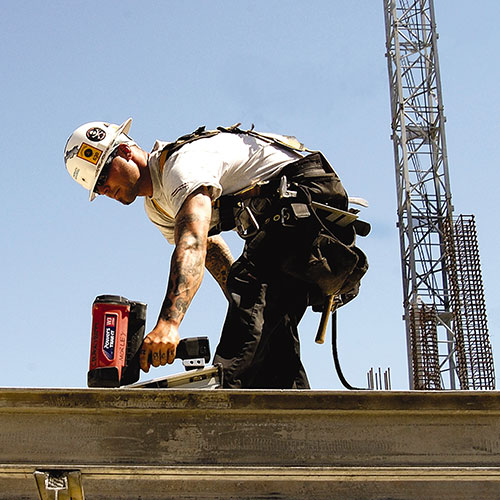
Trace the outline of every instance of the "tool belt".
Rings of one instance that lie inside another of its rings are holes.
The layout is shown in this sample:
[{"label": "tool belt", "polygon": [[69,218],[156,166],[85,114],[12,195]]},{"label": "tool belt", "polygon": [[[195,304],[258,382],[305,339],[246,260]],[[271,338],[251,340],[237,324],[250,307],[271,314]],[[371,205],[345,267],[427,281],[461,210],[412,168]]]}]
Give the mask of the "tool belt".
[{"label": "tool belt", "polygon": [[285,166],[276,177],[254,185],[235,194],[222,196],[214,204],[214,209],[219,210],[219,222],[217,226],[212,228],[211,235],[224,231],[236,229],[241,237],[247,239],[252,237],[259,231],[271,223],[279,223],[284,226],[290,226],[311,215],[310,203],[311,199],[298,191],[303,191],[305,184],[310,184],[312,189],[315,201],[327,201],[330,205],[347,211],[348,197],[336,173],[321,153],[316,152]]},{"label": "tool belt", "polygon": [[348,209],[349,199],[338,176],[321,153],[316,152],[287,165],[277,176],[269,180],[256,184],[237,193],[223,196],[216,200],[213,206],[218,211],[219,221],[211,230],[210,235],[235,229],[243,239],[249,239],[271,223],[279,223],[283,226],[294,226],[302,220],[313,215],[318,219],[326,219],[325,224],[343,227],[352,226],[358,235],[365,236],[370,232],[370,224],[357,219],[357,210]]},{"label": "tool belt", "polygon": [[332,295],[339,296],[340,302],[345,304],[358,294],[360,281],[368,268],[366,256],[355,244],[356,235],[366,236],[371,228],[368,223],[358,220],[356,215],[348,209],[348,197],[338,176],[321,153],[317,152],[289,164],[274,178],[233,195],[225,195],[215,202],[215,206],[219,211],[219,223],[209,234],[216,234],[221,231],[236,229],[249,246],[256,244],[263,235],[275,227],[296,227],[302,224],[315,228],[315,235],[307,258],[293,254],[281,263],[282,271],[314,286],[319,290],[318,303],[323,301],[323,297]]}]

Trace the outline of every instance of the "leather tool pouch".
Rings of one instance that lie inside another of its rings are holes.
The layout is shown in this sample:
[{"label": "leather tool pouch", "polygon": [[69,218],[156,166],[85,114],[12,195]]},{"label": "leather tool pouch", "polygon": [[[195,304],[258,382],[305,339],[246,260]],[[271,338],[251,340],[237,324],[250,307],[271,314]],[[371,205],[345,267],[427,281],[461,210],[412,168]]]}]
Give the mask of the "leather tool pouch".
[{"label": "leather tool pouch", "polygon": [[[304,254],[291,257],[284,262],[283,270],[289,274],[316,287],[321,297],[318,302],[322,304],[325,296],[340,295],[344,304],[355,298],[359,291],[360,281],[369,268],[366,256],[356,245],[356,231],[354,226],[341,227],[329,223],[315,213],[315,217],[322,228],[312,242],[304,259]],[[302,176],[297,186],[299,194],[299,199],[305,200],[309,208],[311,199],[322,202],[325,198],[336,207],[346,210],[348,203],[347,195],[337,175],[322,156],[311,155],[303,160],[311,165],[306,164],[306,168],[301,167],[301,174],[291,176],[293,181]],[[324,177],[315,174],[318,164],[322,167],[323,172],[328,174]]]},{"label": "leather tool pouch", "polygon": [[303,281],[317,286],[323,296],[341,295],[343,303],[347,303],[358,294],[360,281],[368,269],[368,264],[365,254],[354,245],[346,245],[335,236],[322,231],[316,237],[313,241],[306,259],[300,263],[294,258],[289,259],[283,263],[283,270],[289,274]]}]

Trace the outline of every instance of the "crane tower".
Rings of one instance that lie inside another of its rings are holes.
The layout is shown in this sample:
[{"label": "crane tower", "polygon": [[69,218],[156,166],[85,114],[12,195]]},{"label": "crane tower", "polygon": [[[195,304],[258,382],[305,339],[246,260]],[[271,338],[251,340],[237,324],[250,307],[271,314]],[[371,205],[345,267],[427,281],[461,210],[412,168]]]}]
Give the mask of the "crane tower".
[{"label": "crane tower", "polygon": [[445,133],[445,121],[438,61],[436,27],[433,0],[384,0],[386,42],[392,117],[392,135],[396,170],[398,226],[399,230],[402,264],[404,317],[406,328],[410,389],[495,389],[495,378],[491,346],[489,338],[474,216],[453,216]]}]

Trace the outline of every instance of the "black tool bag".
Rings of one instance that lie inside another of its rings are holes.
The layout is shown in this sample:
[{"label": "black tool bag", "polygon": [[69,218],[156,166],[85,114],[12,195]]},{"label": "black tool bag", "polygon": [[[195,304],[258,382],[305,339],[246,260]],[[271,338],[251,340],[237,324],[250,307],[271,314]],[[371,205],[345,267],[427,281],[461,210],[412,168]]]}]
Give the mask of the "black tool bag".
[{"label": "black tool bag", "polygon": [[[327,221],[312,207],[311,200],[326,203],[336,208],[348,210],[348,196],[337,175],[322,155],[315,153],[285,168],[284,173],[290,176],[291,186],[298,191],[297,201],[303,201],[312,213],[317,229],[305,259],[303,254],[290,257],[283,262],[283,270],[289,274],[310,284],[319,290],[317,302],[322,304],[325,296],[340,295],[344,304],[353,299],[358,293],[361,280],[368,268],[367,256],[356,246],[356,230],[352,224],[342,227]],[[311,219],[306,223],[311,225]]]},{"label": "black tool bag", "polygon": [[318,286],[324,295],[340,295],[344,298],[343,302],[350,300],[356,296],[359,290],[360,281],[368,269],[367,257],[355,244],[347,245],[331,234],[322,231],[313,242],[308,260],[304,267],[304,279]]},{"label": "black tool bag", "polygon": [[357,296],[362,278],[367,271],[368,265],[366,256],[355,244],[354,239],[350,245],[345,243],[331,232],[322,229],[313,240],[305,257],[296,255],[290,257],[283,262],[282,267],[284,272],[312,285],[316,289],[312,295],[312,305],[323,304],[325,296],[340,295],[343,305]]}]

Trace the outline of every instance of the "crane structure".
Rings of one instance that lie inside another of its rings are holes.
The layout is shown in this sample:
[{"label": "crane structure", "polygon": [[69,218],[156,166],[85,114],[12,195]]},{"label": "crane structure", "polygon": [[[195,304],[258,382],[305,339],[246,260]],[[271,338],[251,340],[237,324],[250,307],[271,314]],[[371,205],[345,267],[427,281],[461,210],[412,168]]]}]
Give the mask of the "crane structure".
[{"label": "crane structure", "polygon": [[475,222],[473,216],[453,216],[445,132],[445,122],[437,48],[437,37],[433,0],[384,0],[386,43],[392,118],[392,135],[396,172],[398,222],[402,267],[404,316],[406,331],[410,388],[430,390],[451,389],[495,389],[495,378],[492,351],[489,337]]}]

